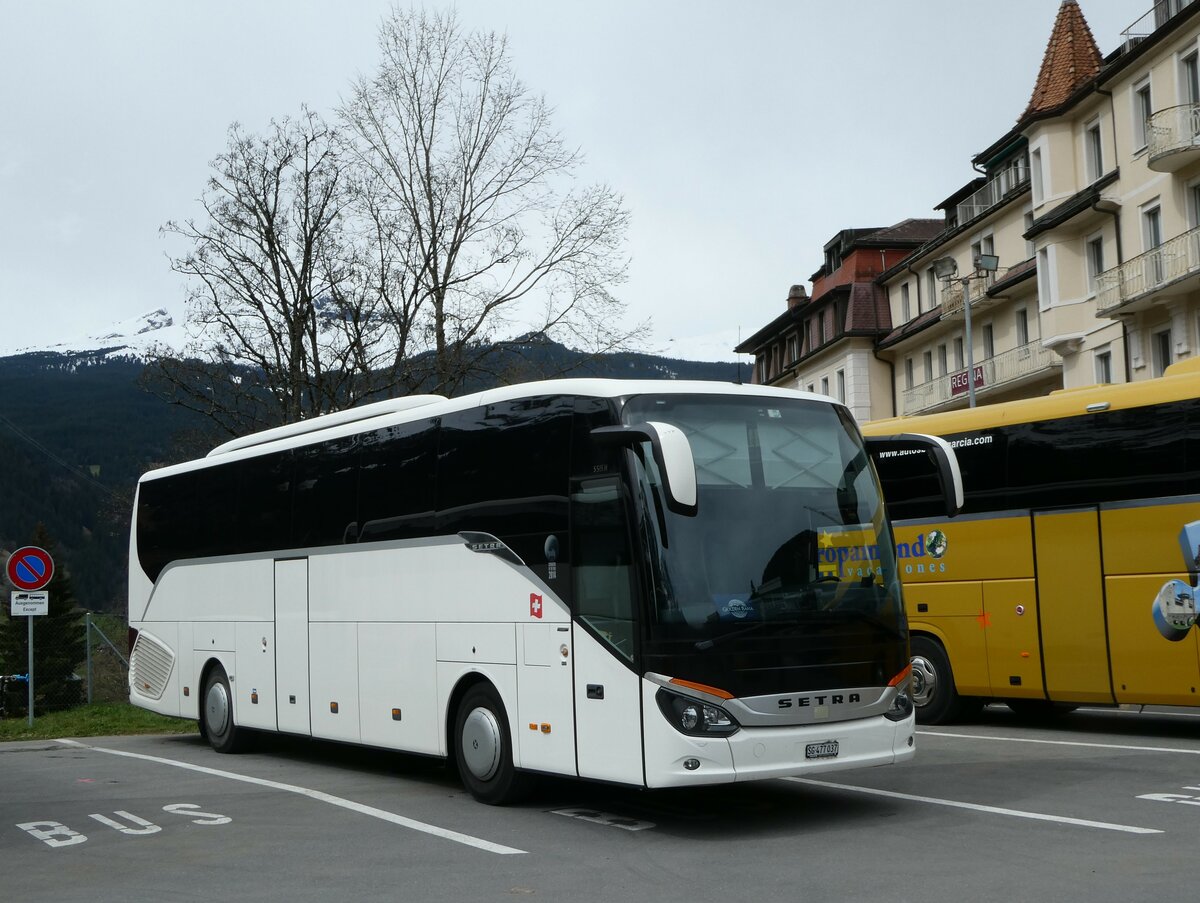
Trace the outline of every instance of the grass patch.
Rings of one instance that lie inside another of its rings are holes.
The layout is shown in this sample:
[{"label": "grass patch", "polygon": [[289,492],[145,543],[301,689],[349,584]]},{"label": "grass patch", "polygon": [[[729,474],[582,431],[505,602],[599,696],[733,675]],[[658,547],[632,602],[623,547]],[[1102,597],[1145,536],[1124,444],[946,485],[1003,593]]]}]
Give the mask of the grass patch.
[{"label": "grass patch", "polygon": [[27,716],[0,720],[0,741],[40,740],[57,738],[159,733],[198,733],[198,726],[195,721],[165,717],[127,703],[95,703],[43,715],[35,715],[33,726],[29,726]]}]

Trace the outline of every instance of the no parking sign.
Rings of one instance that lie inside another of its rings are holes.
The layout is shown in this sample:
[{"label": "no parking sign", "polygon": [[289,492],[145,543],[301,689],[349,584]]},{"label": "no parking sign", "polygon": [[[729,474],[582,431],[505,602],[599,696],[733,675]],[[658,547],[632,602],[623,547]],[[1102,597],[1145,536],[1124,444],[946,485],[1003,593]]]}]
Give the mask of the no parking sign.
[{"label": "no parking sign", "polygon": [[35,591],[44,588],[53,577],[54,567],[51,556],[43,549],[33,546],[27,546],[19,549],[9,557],[6,570],[8,578],[17,589],[25,591]]}]

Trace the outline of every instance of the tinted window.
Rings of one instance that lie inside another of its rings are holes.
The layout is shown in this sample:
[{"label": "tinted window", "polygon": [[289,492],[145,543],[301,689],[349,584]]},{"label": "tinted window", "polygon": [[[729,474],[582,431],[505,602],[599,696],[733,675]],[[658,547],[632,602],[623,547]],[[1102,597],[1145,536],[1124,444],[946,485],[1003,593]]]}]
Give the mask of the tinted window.
[{"label": "tinted window", "polygon": [[1173,495],[1197,491],[1196,476],[1188,472],[1187,451],[1189,420],[1195,429],[1197,402],[1189,401],[1019,425],[1009,428],[1008,473],[1012,507],[1044,508]]},{"label": "tinted window", "polygon": [[434,532],[435,455],[437,436],[436,422],[431,419],[389,427],[362,435],[359,457],[358,504],[359,541],[412,538],[430,535]]},{"label": "tinted window", "polygon": [[351,436],[295,450],[295,463],[292,516],[292,546],[297,548],[338,544],[353,538],[357,529],[356,520],[359,438]]},{"label": "tinted window", "polygon": [[438,486],[438,533],[469,531],[487,532],[507,542],[528,564],[546,560],[545,543],[551,535],[556,536],[560,555],[566,559],[567,495],[573,403],[567,398],[536,398],[497,404],[444,417],[439,440]]},{"label": "tinted window", "polygon": [[156,580],[162,569],[171,561],[184,556],[184,551],[190,544],[189,535],[191,522],[187,514],[191,509],[194,497],[192,473],[176,477],[151,480],[141,483],[138,496],[137,544],[139,560],[144,571],[151,580]]},{"label": "tinted window", "polygon": [[[1004,430],[985,430],[944,436],[956,452],[963,480],[964,506],[962,513],[973,513],[1002,510],[1008,506],[1008,495],[1005,477],[1007,438]],[[945,516],[945,501],[936,474],[923,455],[910,455],[877,459],[875,463],[880,476],[889,516],[896,520]]]},{"label": "tinted window", "polygon": [[292,463],[292,452],[286,451],[244,459],[233,464],[237,479],[237,533],[236,546],[228,551],[236,554],[285,549],[290,548]]},{"label": "tinted window", "polygon": [[184,478],[190,485],[193,498],[190,507],[175,514],[190,526],[187,546],[181,557],[185,558],[218,556],[232,553],[237,547],[238,495],[237,477],[234,464],[226,464],[188,473]]}]

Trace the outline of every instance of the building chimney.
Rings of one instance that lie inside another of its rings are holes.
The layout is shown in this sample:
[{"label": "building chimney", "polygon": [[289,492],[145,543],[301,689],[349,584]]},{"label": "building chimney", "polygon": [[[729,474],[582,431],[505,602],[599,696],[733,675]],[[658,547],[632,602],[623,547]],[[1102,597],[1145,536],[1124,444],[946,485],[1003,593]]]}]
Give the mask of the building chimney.
[{"label": "building chimney", "polygon": [[789,291],[787,299],[787,304],[789,310],[799,306],[806,302],[808,298],[806,290],[803,285],[792,285]]}]

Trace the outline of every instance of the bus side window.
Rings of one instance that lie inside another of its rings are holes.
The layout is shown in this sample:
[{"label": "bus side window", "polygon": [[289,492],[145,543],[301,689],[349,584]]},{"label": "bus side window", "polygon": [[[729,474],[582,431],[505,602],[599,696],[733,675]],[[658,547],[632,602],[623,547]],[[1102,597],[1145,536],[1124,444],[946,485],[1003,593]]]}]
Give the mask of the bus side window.
[{"label": "bus side window", "polygon": [[1053,507],[1175,495],[1189,480],[1186,462],[1188,417],[1195,419],[1200,406],[1194,400],[1042,421],[1010,427],[1009,479],[1014,507]]},{"label": "bus side window", "polygon": [[[233,471],[227,477],[231,486],[221,486],[221,493],[236,492],[237,526],[234,535],[232,552],[239,553],[282,550],[290,546],[292,464],[293,460],[291,451],[284,451],[245,459],[231,465]],[[227,523],[223,525],[225,532],[229,532]]]},{"label": "bus side window", "polygon": [[574,555],[573,565],[575,606],[580,619],[627,660],[633,661],[634,622],[631,583],[633,579],[623,505],[620,493],[621,479],[614,476],[574,481],[571,496],[574,535],[573,539]]},{"label": "bus side window", "polygon": [[296,450],[292,515],[292,546],[298,548],[341,544],[357,534],[356,505],[359,440],[357,436],[347,436]]},{"label": "bus side window", "polygon": [[358,472],[358,538],[360,542],[415,538],[432,535],[434,531],[434,497],[437,424],[432,420],[422,420],[380,429],[362,436]]},{"label": "bus side window", "polygon": [[559,560],[570,560],[567,544],[570,445],[573,399],[561,397],[541,397],[490,404],[487,408],[447,415],[443,420],[439,440],[437,493],[438,533],[443,535],[467,531],[490,533],[508,544],[523,561],[535,568],[547,562],[547,538],[556,536]]}]

